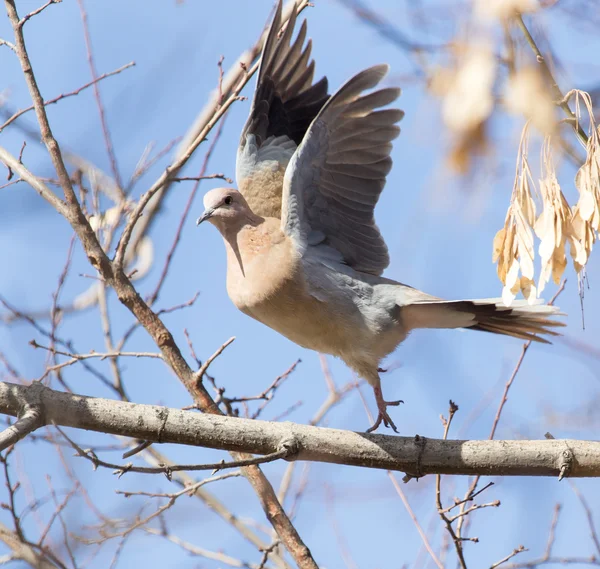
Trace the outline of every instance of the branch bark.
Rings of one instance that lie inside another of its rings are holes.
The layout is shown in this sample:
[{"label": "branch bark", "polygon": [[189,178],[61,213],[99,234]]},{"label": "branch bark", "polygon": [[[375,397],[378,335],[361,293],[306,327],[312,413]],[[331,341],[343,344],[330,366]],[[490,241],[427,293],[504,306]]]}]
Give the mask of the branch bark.
[{"label": "branch bark", "polygon": [[268,454],[279,451],[282,443],[293,443],[298,450],[293,459],[408,472],[414,477],[435,474],[514,476],[518,475],[543,476],[600,477],[600,441],[582,441],[562,439],[536,440],[447,440],[362,433],[290,423],[280,423],[204,414],[157,406],[136,404],[113,400],[89,397],[56,391],[37,383],[27,386],[0,381],[0,412],[16,416],[25,401],[36,401],[42,408],[45,423],[78,428],[165,443],[174,443],[255,454]]},{"label": "branch bark", "polygon": [[43,425],[40,406],[37,404],[25,404],[21,413],[18,413],[18,420],[13,424],[0,433],[0,451],[4,450]]},{"label": "branch bark", "polygon": [[[131,236],[131,229],[127,229],[133,222],[128,223],[118,246],[115,261],[111,261],[99,242],[78,202],[58,144],[52,133],[40,91],[28,55],[14,0],[5,0],[6,10],[14,32],[16,53],[21,65],[32,100],[44,143],[58,176],[59,183],[65,195],[65,202],[61,200],[5,150],[1,155],[5,164],[16,164],[27,176],[26,180],[67,219],[80,240],[90,263],[98,271],[105,282],[114,289],[121,303],[125,305],[144,327],[160,349],[165,361],[189,391],[194,400],[203,411],[214,413],[221,412],[183,357],[172,335],[154,311],[144,302],[123,270],[119,255],[123,255],[128,241]],[[301,569],[318,569],[316,562],[278,500],[272,485],[258,466],[243,467],[243,474],[254,488],[266,516],[290,554]],[[167,169],[147,194],[156,194],[156,190],[176,174],[173,168],[181,169],[208,131],[202,132],[192,144],[186,158],[178,160]],[[234,455],[234,460],[241,460],[252,457]],[[237,87],[241,90],[245,80]]]}]

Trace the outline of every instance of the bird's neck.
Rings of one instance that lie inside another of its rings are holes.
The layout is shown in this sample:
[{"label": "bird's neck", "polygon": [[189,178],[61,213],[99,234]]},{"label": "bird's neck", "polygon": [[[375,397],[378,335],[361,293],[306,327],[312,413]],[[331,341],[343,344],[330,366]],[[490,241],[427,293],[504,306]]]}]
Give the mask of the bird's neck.
[{"label": "bird's neck", "polygon": [[222,231],[227,250],[229,264],[234,265],[245,275],[246,266],[258,258],[267,255],[273,247],[283,241],[285,237],[280,228],[280,221],[273,218],[260,218],[256,215],[253,219],[249,219],[237,227],[229,226],[226,231]]},{"label": "bird's neck", "polygon": [[229,244],[236,242],[238,239],[238,235],[250,231],[256,231],[265,222],[264,218],[258,216],[251,212],[246,213],[248,214],[238,216],[234,219],[230,219],[223,223],[220,219],[215,220],[215,224],[226,242]]}]

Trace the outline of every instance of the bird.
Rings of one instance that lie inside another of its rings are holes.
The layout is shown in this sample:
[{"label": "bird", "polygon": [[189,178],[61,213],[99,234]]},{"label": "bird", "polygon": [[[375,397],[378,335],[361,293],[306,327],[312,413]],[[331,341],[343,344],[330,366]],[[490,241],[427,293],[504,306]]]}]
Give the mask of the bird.
[{"label": "bird", "polygon": [[499,298],[447,301],[381,275],[390,262],[387,246],[374,220],[374,210],[392,165],[392,141],[401,133],[398,124],[405,113],[389,106],[401,95],[396,87],[377,88],[390,69],[386,64],[376,65],[356,74],[330,96],[326,77],[314,83],[314,60],[310,60],[311,42],[305,44],[306,20],[295,39],[291,41],[296,18],[296,9],[278,39],[283,24],[280,0],[265,42],[249,117],[243,129],[236,161],[237,188],[214,188],[203,197],[204,211],[197,220],[197,226],[208,220],[223,236],[227,257],[226,287],[231,301],[239,310],[305,348],[338,357],[372,386],[379,415],[367,432],[375,431],[381,424],[398,432],[387,408],[402,402],[384,400],[380,381],[381,363],[415,328],[469,328],[548,344],[547,336],[559,335],[555,328],[565,324],[553,318],[560,312],[555,306],[514,301],[509,308]]}]

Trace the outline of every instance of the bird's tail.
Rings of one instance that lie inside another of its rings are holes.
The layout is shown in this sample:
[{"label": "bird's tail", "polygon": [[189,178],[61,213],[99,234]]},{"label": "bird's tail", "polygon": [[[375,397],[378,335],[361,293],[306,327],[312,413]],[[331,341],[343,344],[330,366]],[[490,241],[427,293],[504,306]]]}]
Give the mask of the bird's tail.
[{"label": "bird's tail", "polygon": [[555,329],[566,325],[562,322],[553,318],[562,315],[557,307],[545,304],[530,305],[525,301],[514,301],[509,308],[498,298],[474,300],[446,301],[427,297],[422,300],[412,300],[409,304],[402,307],[403,321],[408,328],[465,328],[512,336],[520,339],[546,343],[551,343],[543,336],[560,336]]}]

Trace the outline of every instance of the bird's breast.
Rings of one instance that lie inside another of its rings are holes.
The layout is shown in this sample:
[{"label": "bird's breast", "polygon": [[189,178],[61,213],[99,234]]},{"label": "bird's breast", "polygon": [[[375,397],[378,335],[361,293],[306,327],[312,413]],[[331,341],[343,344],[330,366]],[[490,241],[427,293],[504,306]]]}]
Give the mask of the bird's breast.
[{"label": "bird's breast", "polygon": [[238,233],[235,240],[227,243],[228,268],[227,273],[227,288],[230,298],[239,310],[246,312],[274,300],[284,301],[284,291],[293,287],[298,271],[298,258],[290,241],[267,222],[264,226],[246,228]]},{"label": "bird's breast", "polygon": [[347,328],[332,304],[320,301],[308,292],[300,258],[289,239],[285,238],[267,239],[262,231],[246,231],[238,237],[237,244],[228,244],[228,261],[227,288],[230,298],[239,310],[275,330],[301,346],[334,354],[339,352],[335,338]]}]

